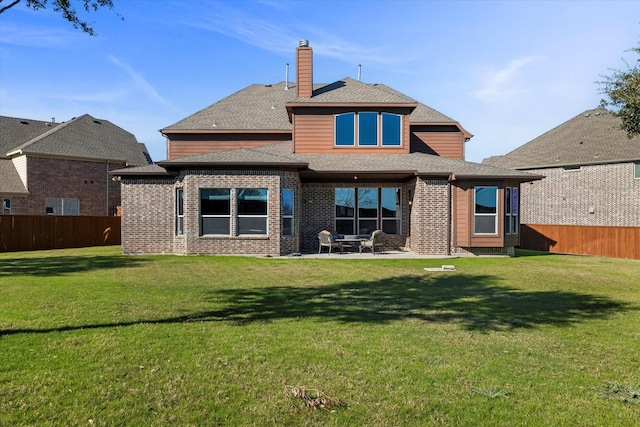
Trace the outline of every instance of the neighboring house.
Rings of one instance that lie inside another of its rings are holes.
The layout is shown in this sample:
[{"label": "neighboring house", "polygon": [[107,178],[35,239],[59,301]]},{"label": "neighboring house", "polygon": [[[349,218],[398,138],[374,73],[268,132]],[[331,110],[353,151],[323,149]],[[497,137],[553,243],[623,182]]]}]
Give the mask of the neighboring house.
[{"label": "neighboring house", "polygon": [[[521,223],[542,230],[541,225],[597,227],[601,229],[598,240],[606,239],[605,227],[640,227],[640,137],[629,139],[624,131],[620,129],[620,121],[605,110],[595,109],[586,111],[503,156],[493,157],[484,160],[483,164],[514,169],[544,175],[544,179],[523,185],[521,197],[522,212]],[[560,244],[565,246],[570,242],[563,242],[561,227],[545,229],[550,245]],[[595,246],[595,242],[585,241],[581,248],[570,249],[571,253],[598,254],[590,245]],[[575,230],[584,235],[588,229],[582,228]],[[621,239],[612,234],[608,239]],[[563,239],[579,240],[578,236]]]},{"label": "neighboring house", "polygon": [[378,228],[386,233],[386,246],[404,248],[420,254],[507,254],[519,243],[519,184],[541,178],[534,174],[464,162],[464,143],[472,136],[456,121],[382,84],[368,84],[348,78],[329,84],[313,84],[312,50],[304,40],[296,52],[297,83],[252,85],[160,131],[167,137],[169,159],[150,166],[115,171],[122,184],[122,249],[124,253],[227,254],[281,255],[318,249],[318,233],[324,229],[343,235],[368,235]]},{"label": "neighboring house", "polygon": [[74,215],[105,216],[114,215],[120,204],[120,184],[112,180],[110,171],[128,166],[148,165],[152,162],[143,143],[138,143],[133,135],[108,121],[94,118],[86,114],[62,123],[48,122],[0,116],[0,201],[0,215]]}]

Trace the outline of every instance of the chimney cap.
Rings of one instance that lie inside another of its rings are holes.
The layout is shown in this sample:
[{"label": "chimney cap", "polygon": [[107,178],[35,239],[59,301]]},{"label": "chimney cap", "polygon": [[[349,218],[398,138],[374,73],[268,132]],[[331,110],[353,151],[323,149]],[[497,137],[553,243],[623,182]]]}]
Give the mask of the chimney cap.
[{"label": "chimney cap", "polygon": [[309,41],[304,39],[301,39],[299,42],[299,47],[309,47]]}]

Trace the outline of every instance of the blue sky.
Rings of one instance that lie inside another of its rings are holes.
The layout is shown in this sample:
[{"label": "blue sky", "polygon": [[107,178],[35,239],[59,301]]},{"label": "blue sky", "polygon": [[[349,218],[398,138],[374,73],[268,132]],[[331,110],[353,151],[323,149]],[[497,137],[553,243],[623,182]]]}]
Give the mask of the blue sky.
[{"label": "blue sky", "polygon": [[35,12],[20,5],[0,15],[0,115],[41,120],[65,121],[85,113],[110,121],[136,135],[138,140],[146,144],[154,161],[166,159],[165,140],[158,131],[253,83],[276,83],[285,79],[285,63],[291,64],[290,79],[295,80],[295,49],[300,39],[308,39],[314,51],[314,82],[329,83],[345,77],[357,78],[358,65],[362,65],[362,82],[384,83],[460,122],[474,136],[466,147],[466,160],[477,162],[492,155],[503,155],[587,109],[596,107],[602,96],[596,83],[613,68],[625,68],[622,59],[636,60],[627,50],[640,42],[640,2],[628,1],[284,1],[114,0],[115,8],[85,15],[99,35],[92,37],[76,29],[51,10]]}]

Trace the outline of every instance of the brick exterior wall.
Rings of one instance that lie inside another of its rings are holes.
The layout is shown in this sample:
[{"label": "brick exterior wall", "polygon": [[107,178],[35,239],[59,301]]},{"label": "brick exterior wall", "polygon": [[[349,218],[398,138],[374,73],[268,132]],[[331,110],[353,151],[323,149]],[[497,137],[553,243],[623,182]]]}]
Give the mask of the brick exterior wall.
[{"label": "brick exterior wall", "polygon": [[543,180],[521,184],[521,224],[546,224],[604,226],[640,226],[640,180],[634,178],[634,163],[621,163],[604,165],[584,166],[579,170],[567,171],[562,168],[539,169],[531,172],[546,175]]},{"label": "brick exterior wall", "polygon": [[410,248],[414,253],[441,255],[449,253],[450,241],[450,207],[451,201],[449,184],[447,180],[425,180],[419,177],[416,181],[410,220],[411,234],[411,244]]},{"label": "brick exterior wall", "polygon": [[[11,214],[18,215],[46,215],[45,202],[47,198],[63,198],[78,199],[80,207],[80,216],[111,216],[116,206],[120,205],[120,184],[112,180],[107,171],[125,167],[124,163],[114,163],[38,157],[29,156],[27,160],[27,188],[30,195],[18,197],[3,196],[2,198],[10,198],[12,202]],[[0,214],[9,214],[6,210],[0,208]]]},{"label": "brick exterior wall", "polygon": [[122,199],[121,246],[123,254],[159,254],[174,253],[174,240],[175,236],[173,208],[175,203],[175,181],[171,179],[138,180],[126,179],[121,182]]},{"label": "brick exterior wall", "polygon": [[[186,170],[174,180],[124,180],[122,184],[122,207],[123,213],[122,236],[122,251],[128,254],[159,253],[194,254],[235,254],[279,256],[299,251],[299,236],[286,237],[281,235],[281,189],[290,189],[294,190],[294,220],[298,225],[300,221],[300,186],[297,173],[282,171],[256,171]],[[199,196],[201,188],[231,188],[231,236],[200,236]],[[235,196],[238,188],[266,188],[268,192],[268,201],[267,236],[236,236],[237,222]],[[184,234],[179,236],[175,235],[175,200],[176,188],[183,188],[184,224]]]},{"label": "brick exterior wall", "polygon": [[[401,189],[401,234],[397,236],[387,235],[385,244],[388,249],[405,248],[418,254],[443,255],[454,253],[467,255],[476,254],[472,248],[452,248],[451,187],[446,179],[426,180],[418,178],[406,183],[366,183],[357,185],[353,183],[301,183],[297,172],[267,171],[187,170],[174,179],[126,179],[122,181],[122,251],[126,254],[228,254],[280,256],[298,252],[318,252],[318,232],[325,229],[334,231],[335,188],[381,187]],[[236,236],[237,224],[235,196],[238,188],[268,188],[268,236]],[[199,195],[200,188],[231,188],[231,236],[200,236]],[[294,207],[295,235],[291,237],[281,236],[281,189],[292,189],[294,193]],[[183,188],[184,214],[184,235],[177,236],[175,232],[176,188]],[[485,248],[480,253],[503,254],[506,248]]]}]

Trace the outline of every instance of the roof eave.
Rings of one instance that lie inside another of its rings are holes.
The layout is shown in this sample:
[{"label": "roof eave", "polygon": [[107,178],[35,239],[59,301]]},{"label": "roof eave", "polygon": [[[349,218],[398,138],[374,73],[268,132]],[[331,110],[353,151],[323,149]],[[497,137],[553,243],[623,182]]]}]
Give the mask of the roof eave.
[{"label": "roof eave", "polygon": [[279,134],[290,133],[293,131],[290,129],[234,129],[228,128],[230,129],[162,129],[158,131],[164,135],[169,134],[210,134],[233,133],[240,133],[259,134],[266,133]]},{"label": "roof eave", "polygon": [[452,174],[451,181],[464,180],[513,180],[522,182],[526,182],[543,179],[546,176],[535,174],[528,174],[528,176],[518,175],[501,174],[491,175],[467,174]]},{"label": "roof eave", "polygon": [[640,162],[640,158],[635,159],[626,159],[604,160],[585,162],[563,163],[552,164],[540,165],[518,166],[510,167],[511,169],[520,170],[543,169],[556,168],[560,168],[570,166],[591,166],[607,164],[632,163]]},{"label": "roof eave", "polygon": [[222,161],[200,162],[186,162],[166,161],[157,162],[158,165],[165,168],[205,167],[224,167],[228,168],[235,167],[241,167],[245,168],[258,167],[283,168],[291,168],[302,169],[308,167],[308,163],[300,162],[226,162]]}]

